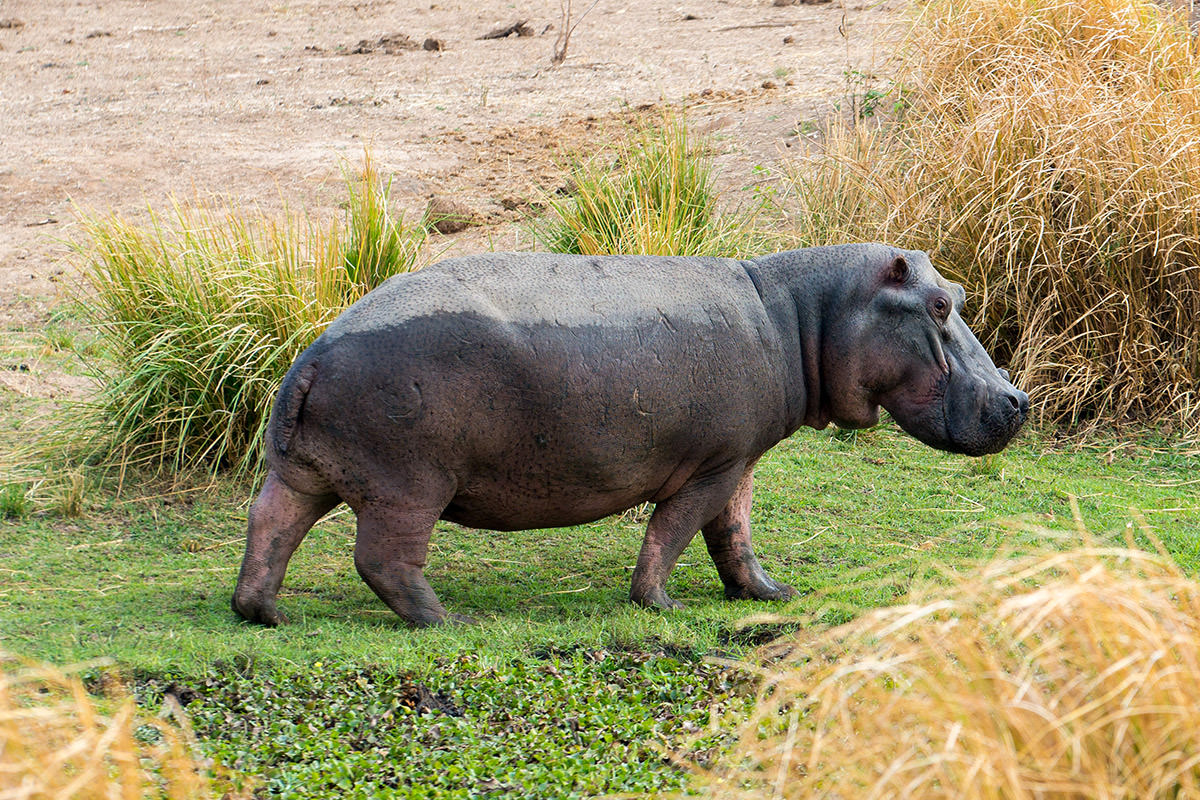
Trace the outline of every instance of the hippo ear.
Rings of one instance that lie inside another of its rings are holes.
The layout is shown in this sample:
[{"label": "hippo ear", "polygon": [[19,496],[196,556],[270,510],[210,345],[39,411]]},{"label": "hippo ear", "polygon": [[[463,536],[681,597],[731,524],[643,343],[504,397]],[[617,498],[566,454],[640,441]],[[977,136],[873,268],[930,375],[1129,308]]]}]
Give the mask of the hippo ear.
[{"label": "hippo ear", "polygon": [[909,274],[909,266],[905,258],[901,255],[897,255],[887,267],[885,275],[885,280],[892,285],[901,285],[907,281]]}]

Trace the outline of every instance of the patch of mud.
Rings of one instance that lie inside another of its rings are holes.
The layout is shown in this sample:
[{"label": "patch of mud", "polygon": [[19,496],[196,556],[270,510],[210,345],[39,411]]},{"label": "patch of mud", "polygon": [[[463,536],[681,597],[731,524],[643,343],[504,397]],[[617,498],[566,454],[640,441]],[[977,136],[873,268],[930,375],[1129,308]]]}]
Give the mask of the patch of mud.
[{"label": "patch of mud", "polygon": [[412,709],[417,713],[440,713],[448,716],[459,717],[463,716],[462,710],[455,706],[445,694],[432,690],[421,684],[410,684],[400,689],[400,703]]}]

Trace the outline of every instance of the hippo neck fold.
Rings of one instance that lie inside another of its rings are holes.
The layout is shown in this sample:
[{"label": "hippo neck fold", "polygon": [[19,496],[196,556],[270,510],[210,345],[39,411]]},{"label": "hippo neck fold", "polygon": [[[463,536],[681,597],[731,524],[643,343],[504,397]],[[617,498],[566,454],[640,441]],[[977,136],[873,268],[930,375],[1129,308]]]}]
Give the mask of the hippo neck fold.
[{"label": "hippo neck fold", "polygon": [[818,429],[826,427],[831,420],[830,405],[825,395],[825,382],[822,377],[822,345],[825,334],[824,321],[833,283],[824,263],[805,258],[801,251],[789,251],[752,260],[746,264],[747,271],[759,292],[767,315],[777,330],[783,361],[782,365],[787,416],[785,426],[788,437],[804,425]]}]

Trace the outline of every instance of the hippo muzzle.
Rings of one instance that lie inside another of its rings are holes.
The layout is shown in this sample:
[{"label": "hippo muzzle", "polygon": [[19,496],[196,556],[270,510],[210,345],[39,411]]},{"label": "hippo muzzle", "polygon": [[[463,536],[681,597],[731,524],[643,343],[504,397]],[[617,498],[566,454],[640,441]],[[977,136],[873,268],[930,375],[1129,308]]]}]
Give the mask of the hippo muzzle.
[{"label": "hippo muzzle", "polygon": [[917,437],[942,449],[971,456],[980,456],[1001,451],[1019,430],[1027,418],[1029,410],[1029,396],[1004,378],[997,369],[994,379],[972,376],[957,378],[952,372],[943,396],[942,415],[945,422],[945,440],[938,442],[928,441],[922,435]]}]

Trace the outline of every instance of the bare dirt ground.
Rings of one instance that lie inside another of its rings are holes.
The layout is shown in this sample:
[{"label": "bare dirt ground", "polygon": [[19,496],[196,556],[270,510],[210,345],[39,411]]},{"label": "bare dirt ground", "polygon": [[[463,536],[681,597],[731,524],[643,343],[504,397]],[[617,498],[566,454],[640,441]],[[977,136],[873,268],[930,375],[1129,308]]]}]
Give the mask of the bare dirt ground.
[{"label": "bare dirt ground", "polygon": [[[368,148],[402,208],[417,214],[433,193],[448,195],[474,208],[483,224],[435,246],[454,252],[528,247],[528,236],[519,224],[525,203],[562,183],[565,154],[593,148],[613,132],[612,120],[623,113],[665,105],[686,105],[694,128],[714,134],[725,184],[736,188],[756,181],[755,165],[774,165],[794,144],[803,122],[823,117],[848,92],[847,69],[868,72],[887,58],[874,43],[895,14],[879,3],[835,2],[777,7],[769,0],[601,0],[580,20],[588,2],[575,2],[575,28],[564,65],[552,66],[551,57],[561,21],[558,0],[400,2],[396,0],[243,0],[239,2],[0,0],[0,331],[38,326],[63,285],[65,242],[74,235],[75,205],[136,216],[148,206],[166,208],[171,198],[221,193],[235,202],[273,208],[285,203],[316,213],[334,213],[344,194],[341,172]],[[523,21],[531,35],[481,40],[484,33]]]}]

